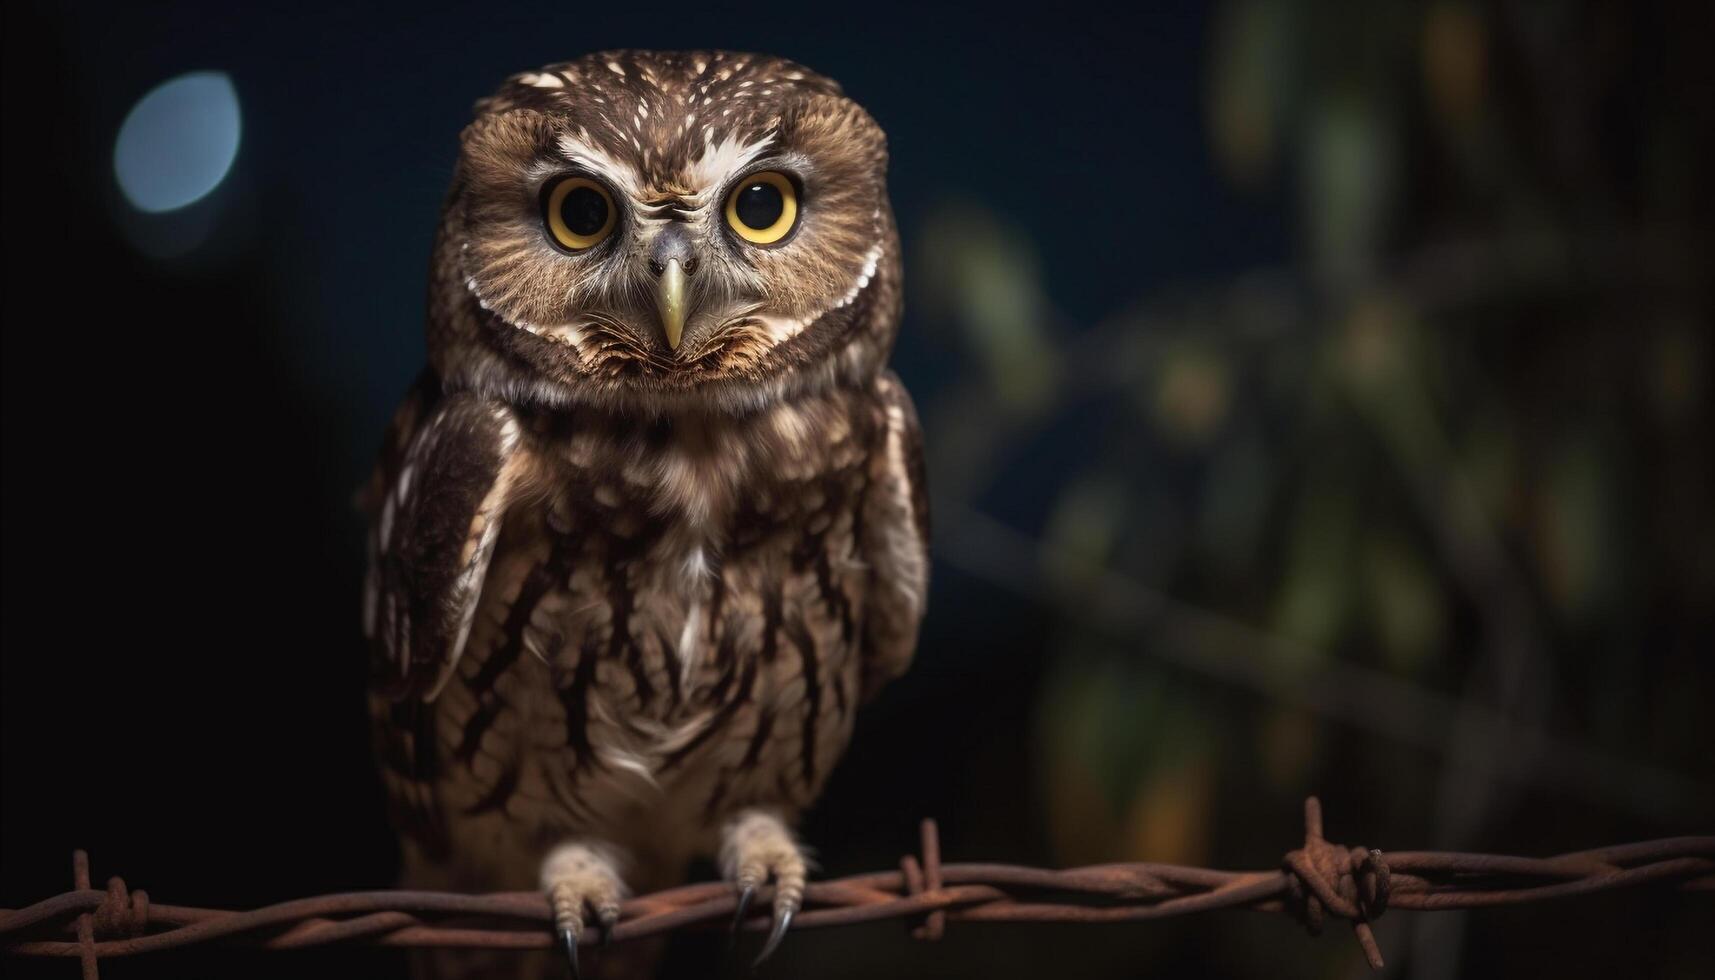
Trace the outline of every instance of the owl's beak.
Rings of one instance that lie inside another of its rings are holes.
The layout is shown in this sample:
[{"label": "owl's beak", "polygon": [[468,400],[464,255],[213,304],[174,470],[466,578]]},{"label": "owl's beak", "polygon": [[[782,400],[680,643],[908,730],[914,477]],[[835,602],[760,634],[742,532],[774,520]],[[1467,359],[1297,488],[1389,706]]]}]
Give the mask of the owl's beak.
[{"label": "owl's beak", "polygon": [[687,315],[687,277],[680,261],[675,257],[666,262],[664,270],[657,279],[656,300],[658,312],[668,345],[675,352],[681,344],[683,328]]}]

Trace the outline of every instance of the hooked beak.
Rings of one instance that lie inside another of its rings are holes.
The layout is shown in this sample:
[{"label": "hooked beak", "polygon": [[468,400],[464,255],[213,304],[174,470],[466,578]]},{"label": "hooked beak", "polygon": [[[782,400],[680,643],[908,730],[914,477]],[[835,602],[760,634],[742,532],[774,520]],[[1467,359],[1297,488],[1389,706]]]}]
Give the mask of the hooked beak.
[{"label": "hooked beak", "polygon": [[687,315],[687,278],[679,259],[673,258],[667,261],[664,269],[657,281],[655,298],[660,319],[668,346],[676,352],[681,343],[683,328]]}]

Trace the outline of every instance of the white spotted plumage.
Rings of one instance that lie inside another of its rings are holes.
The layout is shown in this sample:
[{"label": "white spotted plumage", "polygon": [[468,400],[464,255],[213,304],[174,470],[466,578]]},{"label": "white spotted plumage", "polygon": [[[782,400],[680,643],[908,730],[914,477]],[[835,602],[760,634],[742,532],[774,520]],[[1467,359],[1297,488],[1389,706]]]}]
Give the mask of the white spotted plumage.
[{"label": "white spotted plumage", "polygon": [[[406,835],[408,879],[496,892],[541,886],[553,907],[562,947],[575,950],[588,915],[608,916],[625,888],[669,885],[694,855],[716,856],[737,888],[775,881],[774,921],[782,929],[802,896],[809,861],[790,824],[816,796],[851,735],[855,709],[911,660],[927,587],[926,517],[916,422],[903,387],[884,369],[901,317],[900,251],[885,184],[886,144],[878,125],[831,81],[785,60],[733,53],[611,51],[518,74],[482,102],[465,134],[431,269],[428,370],[397,419],[374,484],[364,620],[377,660],[376,724],[388,785]],[[770,239],[748,234],[727,206],[737,189],[772,187],[789,228]],[[572,178],[595,184],[600,210],[549,214],[550,191]],[[552,218],[587,229],[588,241],[554,231]]]}]

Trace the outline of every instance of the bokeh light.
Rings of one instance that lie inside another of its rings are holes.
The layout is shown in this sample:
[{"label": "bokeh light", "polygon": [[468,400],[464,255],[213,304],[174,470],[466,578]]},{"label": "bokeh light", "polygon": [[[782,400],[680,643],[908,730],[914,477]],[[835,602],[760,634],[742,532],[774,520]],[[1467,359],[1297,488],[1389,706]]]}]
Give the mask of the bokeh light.
[{"label": "bokeh light", "polygon": [[229,76],[223,72],[203,71],[186,74],[161,84],[142,98],[127,116],[118,133],[114,156],[115,175],[127,200],[140,211],[158,213],[185,207],[205,197],[224,180],[237,155],[241,132],[241,118],[237,94]]}]

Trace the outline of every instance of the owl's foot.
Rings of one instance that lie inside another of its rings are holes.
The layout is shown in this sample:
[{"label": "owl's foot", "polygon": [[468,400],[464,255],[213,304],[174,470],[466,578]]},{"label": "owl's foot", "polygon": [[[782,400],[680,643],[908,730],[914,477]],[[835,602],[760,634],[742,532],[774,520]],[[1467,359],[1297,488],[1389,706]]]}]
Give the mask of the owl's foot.
[{"label": "owl's foot", "polygon": [[750,809],[741,812],[723,827],[721,862],[725,875],[741,892],[733,924],[735,933],[746,916],[757,888],[772,878],[774,882],[772,926],[769,936],[752,966],[760,966],[779,946],[802,904],[805,889],[808,864],[804,853],[781,818],[774,811]]},{"label": "owl's foot", "polygon": [[626,890],[618,872],[615,853],[603,845],[591,843],[567,843],[559,846],[549,853],[542,866],[541,883],[552,907],[556,935],[567,956],[572,978],[581,978],[577,948],[584,937],[586,908],[593,912],[604,942],[620,915],[620,903]]}]

